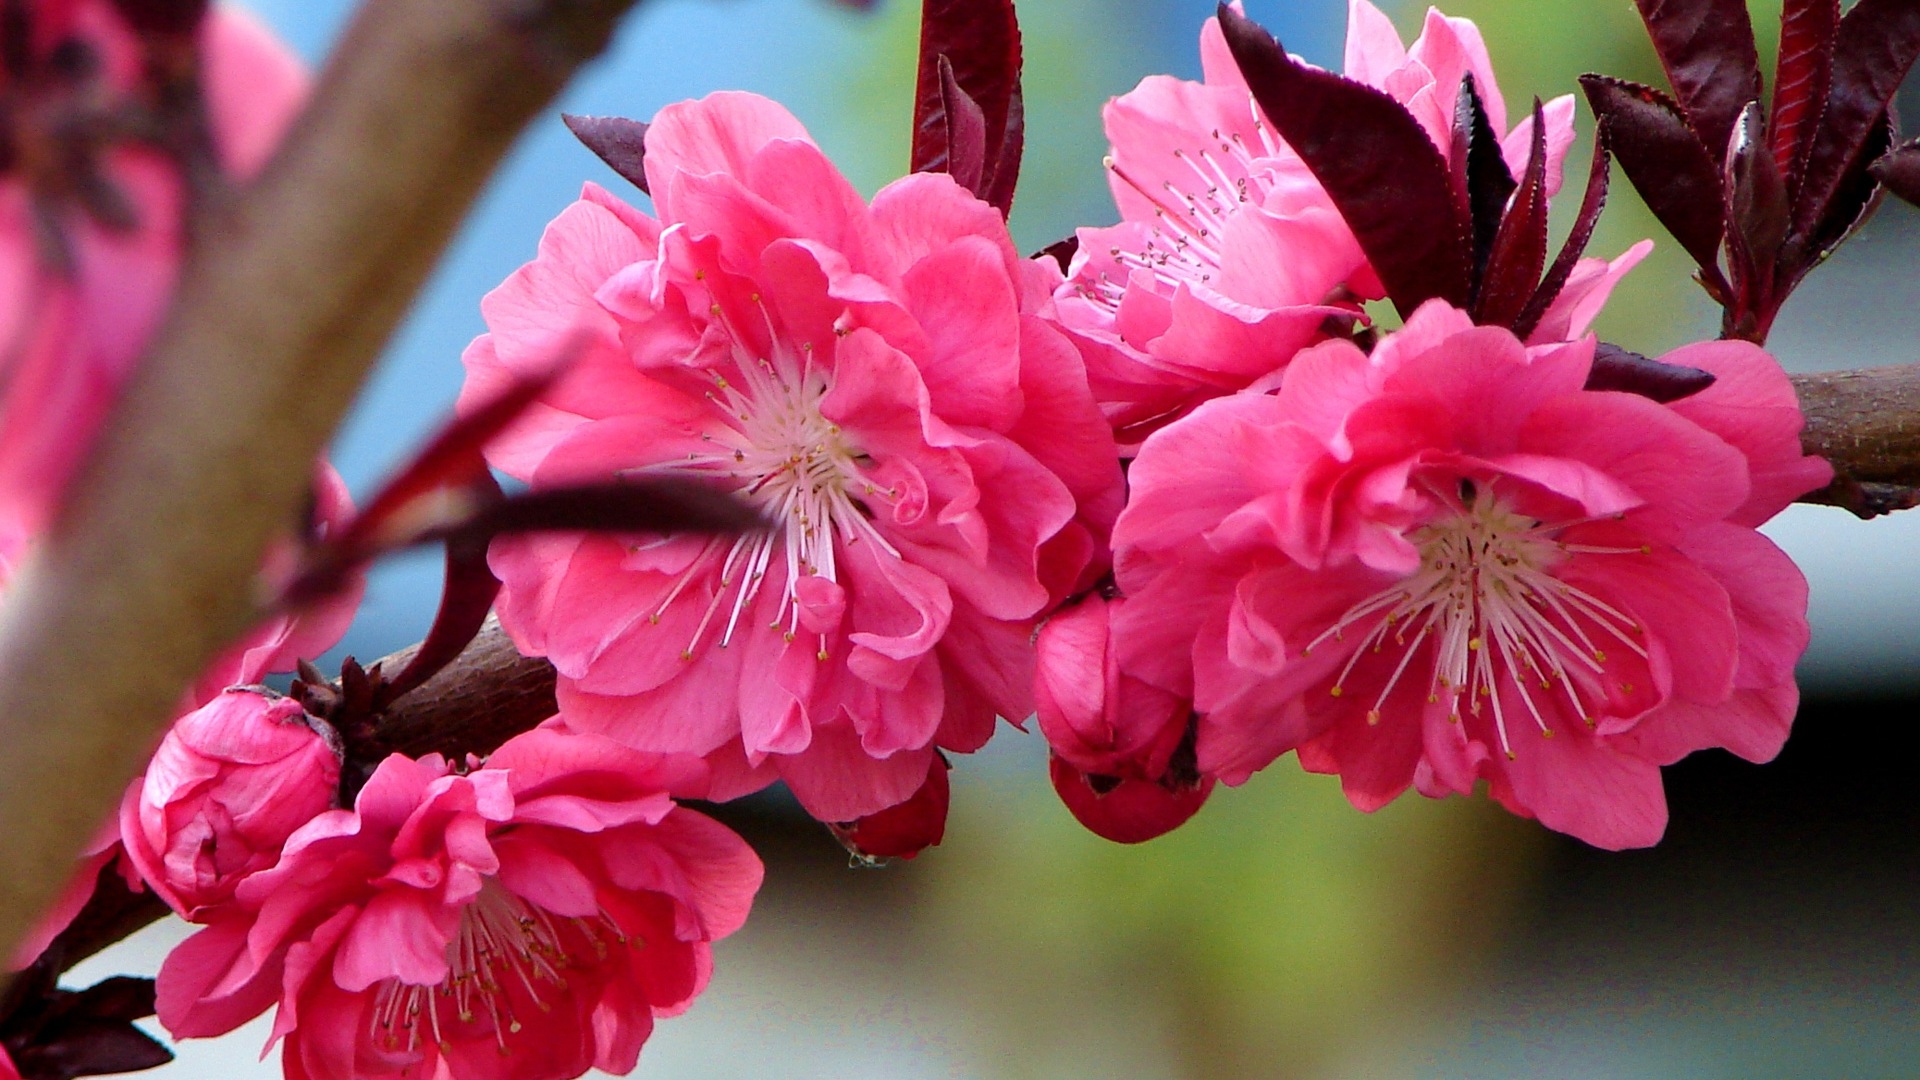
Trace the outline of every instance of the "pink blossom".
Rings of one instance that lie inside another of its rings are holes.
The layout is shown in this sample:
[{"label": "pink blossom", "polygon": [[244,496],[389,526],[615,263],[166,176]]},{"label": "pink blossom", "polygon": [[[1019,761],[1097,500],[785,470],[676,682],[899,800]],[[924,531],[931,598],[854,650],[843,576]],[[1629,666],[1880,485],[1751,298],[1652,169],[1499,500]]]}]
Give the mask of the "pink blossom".
[{"label": "pink blossom", "polygon": [[1130,473],[1134,496],[1114,532],[1118,580],[1130,602],[1114,626],[1124,670],[1173,694],[1191,694],[1201,715],[1197,766],[1235,784],[1292,748],[1309,771],[1338,773],[1352,802],[1371,811],[1412,785],[1430,796],[1469,792],[1480,778],[1509,809],[1609,849],[1655,843],[1667,817],[1658,766],[1710,745],[1763,761],[1778,751],[1795,709],[1792,667],[1807,643],[1805,579],[1753,526],[1829,476],[1826,465],[1799,453],[1800,414],[1785,375],[1756,347],[1723,343],[1689,347],[1665,358],[1720,374],[1713,389],[1669,407],[1627,393],[1584,391],[1593,341],[1531,346],[1435,301],[1367,356],[1346,341],[1327,342],[1300,355],[1274,395],[1242,395],[1212,402],[1151,438]]},{"label": "pink blossom", "polygon": [[1121,668],[1110,630],[1125,600],[1107,601],[1096,596],[1051,618],[1038,636],[1035,695],[1038,723],[1052,750],[1051,776],[1059,796],[1080,821],[1097,834],[1122,843],[1142,842],[1176,828],[1199,810],[1211,792],[1213,780],[1194,771],[1193,716],[1191,701],[1131,676]]},{"label": "pink blossom", "polygon": [[127,855],[148,884],[180,914],[198,922],[204,909],[227,902],[241,879],[274,866],[289,835],[334,805],[340,781],[340,753],[334,736],[306,714],[298,702],[258,687],[233,687],[175,723],[149,763],[145,776],[130,788],[121,808],[120,831]]},{"label": "pink blossom", "polygon": [[705,754],[714,766],[714,798],[730,798],[782,778],[816,818],[846,822],[906,801],[926,780],[935,750],[973,751],[991,735],[995,718],[1029,714],[1034,620],[1105,570],[1105,533],[1122,497],[1116,452],[1071,344],[1029,312],[1047,300],[1042,271],[1017,255],[998,213],[941,174],[910,175],[864,202],[782,107],[750,94],[726,93],[664,109],[647,133],[646,168],[659,220],[632,210],[594,186],[548,228],[538,257],[484,301],[490,331],[467,351],[468,400],[570,348],[580,355],[568,378],[488,453],[492,464],[536,487],[610,477],[682,477],[737,491],[764,509],[772,529],[746,538],[554,535],[496,543],[491,564],[505,583],[500,618],[522,651],[553,660],[566,721],[648,751]]},{"label": "pink blossom", "polygon": [[[48,51],[64,40],[80,42],[96,59],[97,75],[78,88],[40,53],[30,63],[28,78],[3,88],[11,102],[9,138],[34,145],[35,153],[17,153],[15,168],[0,176],[0,322],[0,371],[6,379],[0,402],[0,496],[37,531],[43,525],[67,479],[168,306],[183,249],[184,182],[176,164],[155,148],[128,142],[56,146],[57,140],[108,126],[72,123],[76,111],[131,109],[140,95],[141,60],[135,41],[106,2],[84,2],[68,5],[35,5],[37,15],[59,15],[36,25]],[[257,171],[305,95],[306,77],[298,61],[250,15],[216,5],[202,29],[203,78],[216,150],[231,176],[242,180]],[[126,221],[103,219],[101,208],[74,199],[76,154],[125,213]]]},{"label": "pink blossom", "polygon": [[[1093,387],[1123,444],[1131,444],[1205,400],[1272,379],[1301,348],[1321,338],[1326,317],[1358,314],[1358,300],[1380,298],[1382,290],[1352,233],[1299,156],[1270,133],[1214,19],[1201,32],[1204,83],[1154,75],[1108,105],[1103,115],[1112,150],[1107,169],[1122,221],[1113,227],[1080,230],[1078,253],[1055,294],[1057,319],[1083,349]],[[1454,105],[1465,75],[1472,74],[1495,130],[1506,132],[1507,111],[1484,44],[1474,24],[1429,10],[1420,38],[1406,48],[1387,17],[1365,0],[1351,0],[1345,75],[1394,96],[1421,123],[1442,153],[1451,156]],[[1590,259],[1550,321],[1561,340],[1586,331],[1574,308],[1587,296],[1596,309],[1619,276],[1645,255],[1639,248],[1617,266]],[[1557,191],[1572,136],[1573,100],[1567,95],[1546,105],[1549,195]],[[1530,115],[1502,141],[1514,174],[1523,172],[1533,139]]]},{"label": "pink blossom", "polygon": [[711,819],[676,806],[667,792],[697,780],[698,762],[649,756],[595,737],[539,729],[512,739],[485,762],[460,771],[441,758],[390,757],[374,772],[352,809],[327,811],[293,834],[277,867],[246,879],[206,929],[177,948],[161,968],[158,993],[159,1018],[178,1037],[221,1035],[279,1001],[272,1038],[285,1040],[283,1066],[289,1079],[455,1076],[477,1080],[564,1080],[596,1067],[622,1075],[631,1070],[657,1015],[677,1015],[702,990],[711,971],[711,945],[743,924],[763,870],[746,843]]},{"label": "pink blossom", "polygon": [[0,1080],[21,1080],[20,1075],[5,1048],[0,1045]]}]

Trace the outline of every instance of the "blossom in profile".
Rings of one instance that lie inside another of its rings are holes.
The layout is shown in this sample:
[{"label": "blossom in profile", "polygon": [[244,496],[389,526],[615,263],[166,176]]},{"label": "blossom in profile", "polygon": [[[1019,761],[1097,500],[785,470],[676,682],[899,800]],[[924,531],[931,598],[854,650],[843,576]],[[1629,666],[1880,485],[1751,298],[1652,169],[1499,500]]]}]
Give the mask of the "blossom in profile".
[{"label": "blossom in profile", "polygon": [[1412,786],[1431,796],[1470,792],[1479,779],[1509,809],[1608,849],[1655,843],[1667,816],[1658,766],[1715,745],[1760,762],[1779,751],[1797,702],[1791,669],[1807,643],[1805,578],[1754,526],[1829,477],[1828,466],[1799,452],[1800,414],[1785,374],[1757,347],[1728,343],[1693,346],[1664,358],[1721,376],[1706,392],[1668,405],[1626,392],[1586,390],[1593,340],[1528,346],[1503,328],[1475,327],[1464,313],[1434,301],[1368,355],[1344,340],[1317,345],[1293,362],[1276,395],[1241,395],[1212,402],[1148,440],[1130,474],[1134,496],[1115,530],[1117,577],[1129,605],[1114,627],[1125,671],[1174,694],[1190,694],[1199,713],[1197,767],[1234,784],[1293,749],[1306,769],[1339,774],[1350,800],[1370,811]]},{"label": "blossom in profile", "polygon": [[488,449],[491,464],[535,487],[623,477],[680,478],[736,492],[763,510],[770,528],[746,537],[559,535],[496,541],[491,564],[505,584],[499,617],[521,651],[553,661],[566,723],[651,751],[705,755],[714,766],[714,798],[730,798],[782,778],[815,818],[846,823],[905,802],[925,785],[936,751],[971,752],[989,738],[997,716],[1020,720],[1029,713],[1035,619],[1105,570],[1105,535],[1122,497],[1117,455],[1073,346],[1030,312],[1047,300],[1043,271],[1016,252],[997,211],[942,174],[913,174],[864,202],[782,107],[751,94],[725,93],[665,108],[646,132],[645,165],[657,221],[593,187],[550,226],[537,256],[482,304],[490,330],[467,351],[468,401],[569,349],[578,359],[527,419]]},{"label": "blossom in profile", "polygon": [[[1115,227],[1080,229],[1077,253],[1055,295],[1057,318],[1083,348],[1092,384],[1122,443],[1130,445],[1203,401],[1273,379],[1300,349],[1320,339],[1328,317],[1349,320],[1383,291],[1355,237],[1302,159],[1271,131],[1227,47],[1217,19],[1208,20],[1200,38],[1203,83],[1153,75],[1104,111],[1110,185],[1122,219]],[[1533,119],[1524,118],[1511,130],[1484,42],[1473,23],[1429,10],[1419,37],[1406,47],[1385,15],[1366,0],[1351,0],[1345,61],[1345,77],[1389,94],[1413,115],[1444,156],[1453,155],[1455,104],[1469,74],[1513,174],[1524,172],[1533,139]],[[1578,336],[1574,309],[1582,297],[1611,285],[1646,253],[1640,248],[1617,267],[1595,259],[1570,283],[1561,313],[1539,332]],[[1558,191],[1572,134],[1573,98],[1565,95],[1545,106],[1548,196]]]},{"label": "blossom in profile", "polygon": [[623,1075],[632,1069],[657,1015],[677,1015],[704,988],[711,970],[711,942],[735,931],[745,919],[763,870],[746,843],[712,819],[676,806],[668,792],[698,780],[699,762],[647,756],[598,737],[542,728],[519,736],[464,770],[441,758],[390,757],[377,768],[351,808],[325,812],[293,835],[276,867],[247,878],[204,930],[171,953],[158,979],[158,1016],[177,1037],[221,1035],[278,1002],[272,1038],[283,1041],[283,1068],[290,1080],[450,1076],[503,1080],[566,1080],[596,1068]]},{"label": "blossom in profile", "polygon": [[1194,758],[1194,718],[1190,700],[1133,677],[1122,669],[1111,630],[1117,613],[1127,605],[1124,598],[1110,601],[1096,595],[1052,617],[1038,635],[1035,695],[1038,724],[1051,749],[1050,776],[1058,794],[1076,818],[1098,835],[1123,843],[1137,843],[1168,832],[1196,814],[1212,791],[1214,779],[1197,774]]},{"label": "blossom in profile", "polygon": [[175,722],[150,761],[143,778],[130,787],[120,812],[120,834],[127,856],[150,887],[180,915],[199,922],[203,910],[229,901],[241,879],[274,866],[285,841],[299,828],[336,804],[341,767],[337,738],[293,700],[261,687],[233,687]]},{"label": "blossom in profile", "polygon": [[[0,497],[36,531],[43,526],[65,483],[168,307],[184,250],[188,180],[170,154],[129,134],[152,126],[153,99],[136,35],[104,0],[22,5],[29,32],[0,75],[7,142],[13,149],[0,175]],[[200,28],[200,77],[217,166],[230,180],[243,181],[257,172],[304,99],[308,79],[300,61],[255,18],[227,5],[213,5]]]}]

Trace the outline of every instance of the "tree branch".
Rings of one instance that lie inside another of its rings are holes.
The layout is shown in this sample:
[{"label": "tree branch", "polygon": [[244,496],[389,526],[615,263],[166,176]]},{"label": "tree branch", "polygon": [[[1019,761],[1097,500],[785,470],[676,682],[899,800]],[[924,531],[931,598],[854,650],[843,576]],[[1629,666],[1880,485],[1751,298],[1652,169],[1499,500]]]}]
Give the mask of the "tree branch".
[{"label": "tree branch", "polygon": [[72,869],[74,857],[112,804],[194,676],[248,621],[248,588],[272,533],[294,520],[313,461],[478,189],[526,122],[554,96],[575,67],[597,53],[632,0],[381,0],[364,4],[321,78],[312,104],[256,186],[231,200],[203,208],[174,312],[114,411],[55,524],[0,609],[0,867],[0,956],[11,951]]},{"label": "tree branch", "polygon": [[1920,365],[1914,365],[1795,375],[1791,377],[1808,421],[1801,440],[1807,453],[1827,458],[1836,470],[1834,483],[1803,498],[1803,502],[1839,506],[1865,519],[1920,505]]}]

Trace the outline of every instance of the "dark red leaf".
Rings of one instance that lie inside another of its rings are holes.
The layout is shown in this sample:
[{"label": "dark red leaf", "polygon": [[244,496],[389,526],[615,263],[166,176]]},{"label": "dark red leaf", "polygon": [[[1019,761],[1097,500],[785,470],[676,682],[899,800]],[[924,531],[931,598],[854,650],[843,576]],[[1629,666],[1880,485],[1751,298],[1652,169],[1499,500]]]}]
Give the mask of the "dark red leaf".
[{"label": "dark red leaf", "polygon": [[78,1011],[94,1016],[131,1022],[155,1015],[155,982],[151,978],[115,975],[76,993],[72,1000],[72,1006]]},{"label": "dark red leaf", "polygon": [[209,8],[208,0],[114,0],[114,6],[126,23],[138,32],[168,35],[184,35],[196,31]]},{"label": "dark red leaf", "polygon": [[1871,168],[1871,173],[1894,195],[1912,204],[1920,205],[1920,138],[1904,144],[1881,157]]},{"label": "dark red leaf", "polygon": [[1879,153],[1873,149],[1893,95],[1920,53],[1920,4],[1910,0],[1859,0],[1843,17],[1838,28],[1831,90],[1825,111],[1820,115],[1794,209],[1793,231],[1797,239],[1835,237],[1829,242],[1815,240],[1802,251],[1814,260],[1846,234],[1859,215],[1858,180]]},{"label": "dark red leaf", "polygon": [[388,482],[330,545],[345,552],[375,555],[391,547],[417,543],[420,535],[449,521],[460,521],[474,510],[465,489],[488,470],[481,452],[484,445],[519,417],[557,379],[568,363],[563,360],[543,374],[519,378],[492,399],[447,423],[399,473]]},{"label": "dark red leaf", "polygon": [[981,198],[1002,211],[1003,217],[1010,214],[1019,177],[1024,148],[1024,99],[1020,88],[1017,84],[1010,99],[1005,132],[997,159],[990,160]]},{"label": "dark red leaf", "polygon": [[[1749,104],[1729,141],[1725,169],[1728,196],[1727,263],[1737,311],[1757,317],[1769,308],[1772,299],[1774,263],[1788,232],[1789,212],[1784,183],[1762,129],[1762,115],[1758,102]],[[1751,336],[1744,327],[1740,337]]]},{"label": "dark red leaf", "polygon": [[1398,309],[1405,315],[1436,296],[1462,308],[1468,303],[1471,281],[1471,249],[1467,223],[1459,216],[1448,165],[1416,120],[1394,99],[1373,88],[1294,62],[1269,32],[1223,3],[1218,14],[1230,50],[1274,130],[1301,156],[1346,221]]},{"label": "dark red leaf", "polygon": [[1594,360],[1585,389],[1597,391],[1616,391],[1637,394],[1662,404],[1677,401],[1707,389],[1716,381],[1712,374],[1695,368],[1663,363],[1605,342],[1597,344]]},{"label": "dark red leaf", "polygon": [[[373,709],[379,711],[422,684],[459,656],[481,631],[502,584],[492,572],[487,559],[489,540],[485,536],[457,535],[447,539],[442,597],[430,630],[403,670],[391,679],[383,679],[374,692]],[[497,483],[488,475],[484,481],[495,499],[502,497]]]},{"label": "dark red leaf", "polygon": [[645,193],[650,194],[644,168],[644,140],[649,125],[643,122],[619,117],[598,117],[563,113],[562,120],[574,135],[618,174]]},{"label": "dark red leaf", "polygon": [[946,126],[946,144],[948,149],[945,170],[959,184],[977,196],[982,195],[987,162],[986,125],[984,116],[979,106],[956,81],[952,67],[946,56],[937,59],[942,88],[942,113]]},{"label": "dark red leaf", "polygon": [[1080,244],[1078,236],[1074,235],[1050,245],[1035,254],[1033,258],[1046,257],[1052,258],[1060,268],[1063,274],[1070,272],[1072,260],[1077,254]]},{"label": "dark red leaf", "polygon": [[983,189],[997,196],[992,203],[1006,215],[1010,208],[1019,163],[1022,127],[1018,102],[1022,57],[1020,33],[1012,0],[923,0],[911,171],[951,171],[945,95],[939,61],[944,56],[952,68],[954,81],[979,108],[985,125],[984,159],[991,172],[984,177]]},{"label": "dark red leaf", "polygon": [[105,1019],[75,1018],[41,1034],[38,1042],[17,1052],[15,1064],[24,1080],[70,1080],[81,1077],[137,1072],[172,1062],[173,1054],[164,1046],[128,1022]]},{"label": "dark red leaf", "polygon": [[1594,154],[1582,203],[1568,238],[1534,294],[1513,324],[1513,332],[1524,341],[1531,334],[1566,284],[1590,242],[1599,217],[1605,206],[1608,192],[1610,165],[1608,125],[1603,121],[1596,130]]},{"label": "dark red leaf", "polygon": [[1452,163],[1457,202],[1471,224],[1472,246],[1471,294],[1477,298],[1509,200],[1518,185],[1506,163],[1498,132],[1494,131],[1470,73],[1463,78],[1456,101]]},{"label": "dark red leaf", "polygon": [[686,481],[654,480],[644,481],[616,481],[523,492],[485,506],[463,520],[420,536],[420,542],[457,536],[484,538],[513,533],[558,531],[738,533],[765,527],[761,516],[744,502],[706,485]]},{"label": "dark red leaf", "polygon": [[1545,181],[1546,157],[1546,126],[1540,100],[1534,99],[1533,141],[1526,172],[1498,229],[1484,279],[1474,307],[1475,322],[1485,325],[1512,326],[1537,290],[1546,263],[1549,225]]},{"label": "dark red leaf", "polygon": [[1710,155],[1675,103],[1653,87],[1591,73],[1580,80],[1595,114],[1607,125],[1610,150],[1653,214],[1700,266],[1704,280],[1724,291],[1724,280],[1718,268],[1720,246],[1724,233],[1724,196],[1718,155]]},{"label": "dark red leaf", "polygon": [[1754,34],[1745,0],[1635,0],[1685,117],[1716,161],[1724,155],[1733,128],[1747,103],[1760,99],[1762,86]]},{"label": "dark red leaf", "polygon": [[1826,213],[1811,236],[1791,236],[1788,247],[1805,262],[1780,268],[1782,276],[1790,276],[1795,281],[1820,262],[1865,223],[1879,203],[1883,190],[1871,171],[1871,165],[1891,150],[1894,142],[1893,122],[1889,114],[1883,112],[1862,148],[1857,167],[1850,172],[1833,194]]},{"label": "dark red leaf", "polygon": [[1824,109],[1831,84],[1837,32],[1840,16],[1840,0],[1784,0],[1781,19],[1780,53],[1774,88],[1770,134],[1775,161],[1791,192],[1797,189],[1812,141],[1813,131]]}]

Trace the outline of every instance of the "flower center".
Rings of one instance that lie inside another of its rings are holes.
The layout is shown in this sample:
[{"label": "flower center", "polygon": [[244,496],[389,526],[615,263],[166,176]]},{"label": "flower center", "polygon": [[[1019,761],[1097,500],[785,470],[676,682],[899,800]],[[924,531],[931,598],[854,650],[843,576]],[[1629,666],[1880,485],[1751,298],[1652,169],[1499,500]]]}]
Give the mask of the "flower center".
[{"label": "flower center", "polygon": [[417,985],[390,978],[379,985],[368,1025],[374,1044],[389,1052],[414,1052],[426,1039],[445,1054],[456,1037],[491,1036],[502,1056],[509,1053],[508,1037],[523,1030],[521,1016],[530,1010],[549,1014],[557,1000],[570,993],[569,975],[605,962],[614,946],[641,947],[604,914],[592,919],[557,917],[528,903],[489,878],[475,899],[462,910],[459,927],[448,949],[449,975],[437,985]]},{"label": "flower center", "polygon": [[[766,579],[784,563],[781,592],[770,627],[792,641],[801,628],[800,582],[810,576],[838,582],[837,543],[870,542],[896,558],[900,554],[874,527],[866,502],[892,502],[899,494],[870,478],[871,461],[821,409],[833,383],[833,374],[815,361],[812,343],[792,344],[775,332],[771,317],[765,315],[771,356],[756,355],[716,310],[715,319],[726,325],[736,353],[727,373],[713,372],[707,397],[723,420],[700,436],[712,450],[637,469],[630,473],[720,479],[762,509],[773,528],[737,538],[711,540],[650,616],[654,623],[688,586],[719,562],[719,580],[704,615],[681,654],[690,660],[711,628],[722,625],[716,644],[729,646],[745,612],[759,599]],[[825,633],[820,634],[819,659],[829,656]]]},{"label": "flower center", "polygon": [[1558,534],[1594,519],[1549,524],[1530,518],[1467,479],[1460,482],[1457,512],[1415,530],[1409,538],[1420,550],[1421,566],[1412,576],[1355,604],[1303,651],[1309,653],[1329,640],[1344,641],[1349,630],[1369,626],[1329,691],[1340,698],[1361,659],[1390,650],[1400,656],[1366,716],[1369,724],[1379,724],[1385,703],[1431,640],[1427,703],[1448,702],[1453,723],[1489,707],[1503,752],[1515,756],[1506,724],[1512,695],[1546,738],[1555,734],[1542,712],[1557,693],[1589,727],[1595,722],[1592,701],[1607,696],[1600,682],[1609,663],[1608,648],[1623,647],[1644,660],[1643,630],[1633,618],[1552,572],[1572,555],[1630,555],[1647,553],[1647,547],[1607,547],[1564,542]]},{"label": "flower center", "polygon": [[[1250,98],[1259,145],[1251,147],[1241,135],[1212,130],[1210,142],[1193,151],[1178,149],[1171,151],[1178,164],[1158,186],[1141,181],[1122,168],[1111,155],[1104,160],[1107,168],[1154,207],[1154,222],[1145,244],[1137,252],[1116,246],[1108,250],[1124,274],[1142,270],[1165,286],[1209,287],[1221,268],[1221,240],[1228,224],[1248,203],[1264,200],[1271,185],[1259,163],[1278,154],[1278,146]],[[1097,281],[1082,288],[1083,297],[1117,309],[1128,282],[1103,271]]]}]

